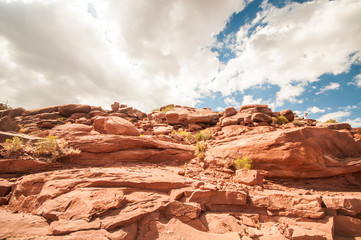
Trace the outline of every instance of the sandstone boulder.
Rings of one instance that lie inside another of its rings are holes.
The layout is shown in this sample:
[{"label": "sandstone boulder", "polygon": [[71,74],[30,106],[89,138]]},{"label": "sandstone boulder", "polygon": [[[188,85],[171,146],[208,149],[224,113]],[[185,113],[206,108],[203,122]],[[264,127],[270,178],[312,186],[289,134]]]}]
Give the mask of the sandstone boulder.
[{"label": "sandstone boulder", "polygon": [[336,210],[341,213],[345,215],[354,216],[360,213],[361,213],[361,198],[354,196],[348,196],[342,195],[344,196],[323,196],[322,199],[327,208],[327,209],[331,209]]},{"label": "sandstone boulder", "polygon": [[280,113],[280,115],[285,117],[288,121],[292,122],[294,119],[294,114],[292,110],[286,109],[288,110],[282,110]]},{"label": "sandstone boulder", "polygon": [[251,120],[254,122],[263,122],[272,123],[272,117],[266,114],[260,113],[253,113],[251,117]]},{"label": "sandstone boulder", "polygon": [[87,105],[77,104],[66,104],[58,107],[59,114],[63,116],[69,117],[74,113],[89,113],[91,110],[91,106]]},{"label": "sandstone boulder", "polygon": [[94,127],[82,124],[63,124],[65,125],[61,125],[57,126],[50,130],[50,135],[57,136],[61,138],[70,139],[71,139],[76,136],[82,136],[90,134]]},{"label": "sandstone boulder", "polygon": [[26,116],[31,115],[35,115],[43,113],[49,113],[58,112],[58,107],[60,106],[47,106],[49,107],[45,107],[34,109],[29,110],[25,111],[24,115]]},{"label": "sandstone boulder", "polygon": [[179,113],[175,111],[170,111],[166,113],[166,117],[168,124],[174,125],[172,124],[178,124],[180,123],[179,118]]},{"label": "sandstone boulder", "polygon": [[237,110],[233,107],[226,107],[228,108],[224,109],[224,117],[232,116],[236,114],[237,112]]},{"label": "sandstone boulder", "polygon": [[113,112],[118,112],[120,106],[119,102],[113,102],[115,103],[111,104],[111,108]]},{"label": "sandstone boulder", "polygon": [[335,216],[335,232],[337,235],[351,237],[360,237],[361,235],[361,221],[360,219],[347,216],[337,215],[339,216]]},{"label": "sandstone boulder", "polygon": [[171,133],[174,129],[172,126],[155,126],[153,129],[155,135],[167,134]]},{"label": "sandstone boulder", "polygon": [[108,116],[110,117],[98,117],[95,119],[93,124],[95,129],[101,133],[110,134],[122,135],[135,136],[139,136],[140,134],[139,132],[132,123],[122,118],[113,116]]},{"label": "sandstone boulder", "polygon": [[241,124],[241,123],[246,121],[247,122],[251,122],[251,117],[252,115],[248,113],[236,113],[235,115],[223,118],[221,121],[221,126],[237,125]]},{"label": "sandstone boulder", "polygon": [[350,130],[352,129],[351,125],[347,123],[322,123],[320,122],[315,125],[318,127],[322,127],[335,130],[344,130],[342,129]]},{"label": "sandstone boulder", "polygon": [[9,132],[17,132],[21,129],[20,128],[17,123],[8,116],[7,116],[0,118],[0,131]]},{"label": "sandstone boulder", "polygon": [[236,170],[236,174],[233,178],[234,183],[235,182],[244,184],[249,185],[257,185],[262,186],[263,184],[263,177],[260,173],[260,172],[256,170],[238,169],[240,170]]},{"label": "sandstone boulder", "polygon": [[220,161],[227,158],[247,157],[253,160],[253,169],[259,169],[266,170],[266,176],[302,178],[313,178],[331,176],[345,173],[361,171],[361,149],[360,144],[347,134],[323,128],[303,127],[302,128],[288,129],[256,134],[243,134],[234,138],[215,141],[213,145],[208,149],[205,160],[209,162]]},{"label": "sandstone boulder", "polygon": [[21,108],[16,108],[14,109],[0,110],[0,117],[9,116],[10,118],[14,118],[19,116],[23,114],[25,111],[25,109]]},{"label": "sandstone boulder", "polygon": [[241,106],[239,111],[242,113],[247,113],[251,114],[255,113],[259,113],[268,114],[266,115],[272,116],[272,111],[269,107],[268,109],[268,105],[261,105],[255,104],[251,104],[249,105],[245,105]]}]

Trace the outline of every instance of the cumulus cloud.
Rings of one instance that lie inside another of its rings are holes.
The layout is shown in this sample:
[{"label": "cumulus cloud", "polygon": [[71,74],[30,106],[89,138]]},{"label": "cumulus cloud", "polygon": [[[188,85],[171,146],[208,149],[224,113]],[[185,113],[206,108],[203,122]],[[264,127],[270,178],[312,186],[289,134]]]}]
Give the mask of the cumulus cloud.
[{"label": "cumulus cloud", "polygon": [[217,74],[219,63],[216,53],[212,52],[209,47],[215,40],[215,34],[222,30],[232,13],[240,11],[244,6],[244,2],[235,0],[218,1],[214,0],[188,1],[125,1],[115,0],[107,1],[95,0],[91,1],[79,0],[55,0],[51,1],[31,0],[27,1],[0,1],[0,8],[0,85],[0,101],[8,100],[13,105],[29,108],[69,102],[108,106],[115,100],[148,111],[155,107],[170,103],[186,105],[195,105],[199,97],[207,92],[204,86]]},{"label": "cumulus cloud", "polygon": [[318,121],[324,122],[330,119],[334,119],[338,121],[339,122],[346,117],[349,117],[351,114],[351,112],[343,111],[338,111],[336,112],[328,113],[322,116],[318,119]]},{"label": "cumulus cloud", "polygon": [[256,98],[256,99],[251,95],[245,95],[243,96],[242,105],[253,104],[261,104],[263,100],[261,99],[263,98]]},{"label": "cumulus cloud", "polygon": [[315,113],[321,113],[327,111],[325,109],[321,109],[315,106],[307,108],[306,112]]},{"label": "cumulus cloud", "polygon": [[322,87],[319,92],[316,93],[316,95],[318,95],[324,93],[328,91],[334,90],[338,90],[340,88],[340,84],[338,83],[332,82],[330,83],[329,84],[329,85]]},{"label": "cumulus cloud", "polygon": [[307,86],[318,80],[320,76],[326,73],[335,75],[349,71],[351,65],[361,60],[361,24],[361,5],[359,0],[341,1],[332,1],[322,0],[302,3],[288,3],[282,8],[277,8],[265,2],[263,11],[259,13],[252,23],[241,27],[237,34],[237,39],[234,45],[236,57],[228,62],[220,72],[209,88],[215,91],[221,91],[223,95],[228,95],[236,91],[242,91],[253,86],[264,84],[278,85],[280,89],[276,96],[276,102],[279,107],[286,101],[297,102]]},{"label": "cumulus cloud", "polygon": [[361,118],[357,117],[359,118],[352,119],[348,119],[344,121],[348,123],[354,128],[358,128],[361,127]]},{"label": "cumulus cloud", "polygon": [[233,97],[229,98],[231,97],[228,97],[224,99],[224,103],[229,106],[238,107],[240,106],[240,103]]},{"label": "cumulus cloud", "polygon": [[359,74],[355,76],[353,80],[354,80],[354,82],[357,87],[361,87],[361,74]]}]

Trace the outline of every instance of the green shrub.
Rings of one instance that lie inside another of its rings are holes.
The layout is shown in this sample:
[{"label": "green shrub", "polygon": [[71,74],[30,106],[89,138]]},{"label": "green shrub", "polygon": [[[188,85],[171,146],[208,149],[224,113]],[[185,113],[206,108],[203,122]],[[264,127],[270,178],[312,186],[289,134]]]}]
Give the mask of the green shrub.
[{"label": "green shrub", "polygon": [[250,170],[251,169],[253,160],[246,157],[240,158],[241,157],[237,157],[236,160],[233,161],[234,168],[237,170],[240,169],[246,169]]},{"label": "green shrub", "polygon": [[206,150],[207,150],[207,143],[203,141],[199,142],[197,142],[196,147],[196,152],[195,150],[196,156],[200,159],[204,159]]},{"label": "green shrub", "polygon": [[286,117],[282,116],[277,116],[279,117],[272,117],[273,123],[274,124],[282,125],[287,123],[289,122]]},{"label": "green shrub", "polygon": [[203,130],[198,133],[195,134],[194,137],[197,142],[202,141],[206,141],[212,139],[213,135],[212,137],[212,132],[210,130],[206,129],[207,130]]},{"label": "green shrub", "polygon": [[294,120],[292,123],[296,126],[300,127],[305,125],[305,123],[298,120]]},{"label": "green shrub", "polygon": [[173,105],[169,105],[164,107],[163,107],[160,109],[162,113],[163,111],[164,113],[170,111],[174,110],[174,106]]},{"label": "green shrub", "polygon": [[330,119],[325,122],[326,123],[339,123],[334,119]]},{"label": "green shrub", "polygon": [[38,141],[35,145],[35,151],[38,155],[42,156],[51,157],[55,157],[55,158],[63,156],[77,155],[80,154],[80,150],[69,147],[68,146],[66,141],[62,139],[60,140],[55,136],[51,135],[43,139],[38,140]]},{"label": "green shrub", "polygon": [[3,148],[0,154],[6,157],[7,157],[11,155],[19,155],[23,154],[25,150],[25,146],[23,141],[24,140],[18,137],[14,137],[13,139],[6,139],[5,143],[3,144]]}]

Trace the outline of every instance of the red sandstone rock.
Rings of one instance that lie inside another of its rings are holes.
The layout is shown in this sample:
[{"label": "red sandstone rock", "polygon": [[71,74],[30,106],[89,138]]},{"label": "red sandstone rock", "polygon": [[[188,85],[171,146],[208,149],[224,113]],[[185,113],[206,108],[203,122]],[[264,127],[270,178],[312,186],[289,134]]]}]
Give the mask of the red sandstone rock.
[{"label": "red sandstone rock", "polygon": [[122,135],[135,136],[139,136],[140,134],[138,130],[136,129],[132,123],[122,118],[118,117],[111,116],[109,117],[98,117],[95,119],[93,124],[95,129],[101,133],[110,134]]},{"label": "red sandstone rock", "polygon": [[262,186],[263,184],[263,177],[260,173],[260,172],[255,170],[239,169],[240,170],[236,170],[236,175],[233,177],[233,181],[244,184],[249,185],[257,185]]},{"label": "red sandstone rock", "polygon": [[272,116],[272,110],[268,108],[268,105],[261,105],[255,104],[251,104],[249,105],[245,105],[241,106],[239,111],[242,113],[251,113],[249,114],[258,113],[262,113],[266,114],[270,116]]},{"label": "red sandstone rock", "polygon": [[247,157],[253,160],[253,168],[258,169],[267,170],[266,175],[270,176],[302,178],[309,178],[331,176],[345,173],[361,171],[361,150],[360,143],[355,142],[351,137],[344,133],[322,128],[304,127],[292,129],[281,130],[259,134],[245,134],[232,139],[215,141],[213,145],[208,148],[205,160],[209,162],[216,161],[221,161],[226,158],[235,158],[238,156]]},{"label": "red sandstone rock", "polygon": [[50,106],[46,107],[38,108],[36,109],[26,110],[24,113],[25,116],[32,115],[34,115],[44,113],[50,113],[57,112],[59,106]]},{"label": "red sandstone rock", "polygon": [[266,207],[273,215],[289,216],[309,218],[319,219],[324,217],[324,213],[321,206],[321,199],[319,196],[305,195],[300,195],[293,193],[286,193],[279,191],[267,190],[260,192],[249,193],[249,195],[252,205],[259,207]]},{"label": "red sandstone rock", "polygon": [[251,117],[251,120],[254,122],[264,122],[271,123],[272,121],[272,117],[269,116],[269,115],[261,113],[253,113]]},{"label": "red sandstone rock", "polygon": [[292,110],[286,109],[288,110],[282,110],[280,113],[280,115],[285,117],[288,121],[292,122],[294,119],[294,114]]},{"label": "red sandstone rock", "polygon": [[155,135],[168,134],[172,132],[174,130],[172,126],[155,126],[153,129]]},{"label": "red sandstone rock", "polygon": [[330,209],[337,210],[343,214],[346,215],[354,216],[360,213],[361,213],[361,198],[359,198],[355,196],[349,196],[345,195],[347,196],[332,196],[334,197],[327,196],[323,196],[322,199],[327,208]]},{"label": "red sandstone rock", "polygon": [[350,130],[352,129],[350,124],[346,123],[317,123],[316,126],[318,127],[322,127],[335,130],[340,130],[345,129]]},{"label": "red sandstone rock", "polygon": [[335,232],[336,234],[341,236],[356,237],[360,237],[361,235],[361,220],[359,219],[347,216],[337,215],[339,216],[335,216]]},{"label": "red sandstone rock", "polygon": [[76,136],[80,136],[89,135],[93,128],[94,127],[82,124],[64,124],[66,125],[61,125],[57,126],[50,130],[50,135],[57,136],[61,138],[69,139],[73,139]]},{"label": "red sandstone rock", "polygon": [[228,107],[224,109],[224,116],[226,117],[235,115],[237,112],[237,110],[233,107]]},{"label": "red sandstone rock", "polygon": [[0,131],[10,132],[17,132],[21,129],[20,128],[16,122],[12,120],[9,116],[4,117],[0,118]]},{"label": "red sandstone rock", "polygon": [[74,113],[89,113],[91,110],[91,106],[87,105],[75,104],[66,104],[58,107],[59,114],[63,116],[69,117]]},{"label": "red sandstone rock", "polygon": [[201,190],[197,190],[195,191],[187,191],[186,190],[185,195],[187,199],[187,202],[199,202],[207,204],[215,204],[236,205],[242,205],[246,204],[246,193],[245,193],[241,191],[221,191]]}]

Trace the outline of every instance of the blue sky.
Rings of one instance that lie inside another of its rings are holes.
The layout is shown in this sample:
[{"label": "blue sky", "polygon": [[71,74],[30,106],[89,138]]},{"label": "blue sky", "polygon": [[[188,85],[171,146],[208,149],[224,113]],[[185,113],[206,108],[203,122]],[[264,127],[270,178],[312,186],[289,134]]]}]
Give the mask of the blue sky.
[{"label": "blue sky", "polygon": [[267,104],[275,111],[291,109],[301,116],[307,111],[310,117],[322,121],[332,118],[351,123],[353,127],[361,127],[361,0],[318,1],[244,0],[187,0],[181,1],[141,0],[137,1],[117,0],[35,0],[19,1],[0,1],[0,102],[7,102],[14,107],[35,108],[50,105],[69,103],[84,103],[109,108],[111,103],[117,101],[147,112],[169,103],[199,107],[209,107],[219,111],[229,106],[238,107],[245,104]]}]

